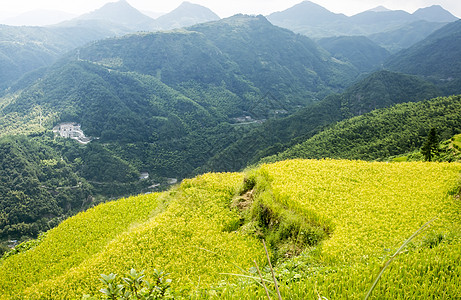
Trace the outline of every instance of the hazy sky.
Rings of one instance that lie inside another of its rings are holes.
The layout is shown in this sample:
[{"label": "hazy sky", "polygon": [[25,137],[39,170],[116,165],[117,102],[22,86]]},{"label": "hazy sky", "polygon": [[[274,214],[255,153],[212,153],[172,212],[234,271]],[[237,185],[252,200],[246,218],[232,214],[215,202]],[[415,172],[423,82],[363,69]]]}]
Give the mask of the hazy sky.
[{"label": "hazy sky", "polygon": [[[343,13],[347,15],[352,15],[375,7],[381,5],[393,10],[400,9],[405,10],[411,13],[421,7],[425,7],[437,4],[442,6],[458,17],[461,17],[461,0],[346,0],[312,0],[316,3],[336,13]],[[71,13],[78,15],[97,9],[109,2],[115,2],[115,0],[0,0],[0,15],[2,16],[21,13],[38,9],[53,10],[58,10]],[[237,13],[256,14],[261,14],[266,15],[272,12],[284,10],[302,1],[303,0],[188,0],[190,2],[202,5],[208,7],[221,17],[227,17]],[[162,12],[168,12],[180,5],[183,0],[126,0],[133,6],[138,9],[143,11]]]}]

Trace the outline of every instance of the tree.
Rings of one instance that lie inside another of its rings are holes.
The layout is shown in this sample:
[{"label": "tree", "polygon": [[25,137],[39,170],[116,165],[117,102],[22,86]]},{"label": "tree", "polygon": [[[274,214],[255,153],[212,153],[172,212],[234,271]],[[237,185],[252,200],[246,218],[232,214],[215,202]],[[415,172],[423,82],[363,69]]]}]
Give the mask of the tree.
[{"label": "tree", "polygon": [[429,132],[428,136],[421,149],[421,153],[422,153],[426,161],[432,161],[433,157],[437,155],[439,152],[439,144],[437,132],[435,128],[431,128]]}]

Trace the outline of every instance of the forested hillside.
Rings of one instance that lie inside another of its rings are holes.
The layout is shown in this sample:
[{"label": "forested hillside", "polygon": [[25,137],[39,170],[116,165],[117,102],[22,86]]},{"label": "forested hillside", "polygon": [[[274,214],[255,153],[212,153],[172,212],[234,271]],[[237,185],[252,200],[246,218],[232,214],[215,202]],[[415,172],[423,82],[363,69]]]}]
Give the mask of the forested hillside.
[{"label": "forested hillside", "polygon": [[448,24],[444,22],[439,22],[435,23],[421,20],[415,22],[405,25],[395,29],[383,32],[376,33],[368,36],[368,38],[385,49],[394,54],[404,49],[406,49],[428,37],[430,34]]},{"label": "forested hillside", "polygon": [[406,103],[383,109],[376,110],[364,115],[345,120],[323,131],[309,139],[277,155],[266,158],[261,161],[268,162],[277,161],[294,158],[336,158],[370,160],[378,160],[392,156],[406,153],[420,148],[427,136],[431,128],[435,128],[442,140],[450,139],[453,135],[461,133],[461,96],[453,96],[444,98],[438,98],[415,103]]},{"label": "forested hillside", "polygon": [[383,63],[391,54],[385,49],[379,46],[369,39],[363,36],[342,36],[340,37],[336,37],[324,38],[317,41],[319,45],[320,45],[334,56],[340,60],[349,62],[358,69],[360,73],[370,72],[381,68]]},{"label": "forested hillside", "polygon": [[440,91],[432,84],[413,76],[385,71],[381,71],[373,74],[350,87],[342,94],[329,96],[315,105],[306,108],[286,118],[266,122],[260,127],[254,129],[241,137],[224,150],[209,160],[202,170],[227,171],[236,171],[255,163],[264,157],[278,153],[289,147],[302,142],[336,122],[372,111],[373,109],[391,106],[398,103],[428,99],[440,95]]},{"label": "forested hillside", "polygon": [[64,217],[88,207],[92,204],[92,188],[85,179],[75,173],[75,168],[72,163],[62,159],[61,155],[53,148],[35,140],[25,137],[5,137],[0,139],[0,175],[2,179],[0,183],[0,240],[9,237],[21,238],[34,237],[40,232],[45,231],[57,225]]},{"label": "forested hillside", "polygon": [[461,21],[456,21],[445,26],[431,34],[428,38],[407,49],[403,50],[392,57],[385,63],[385,67],[395,71],[423,76],[441,87],[447,95],[452,94],[457,94],[461,92],[461,49],[459,46],[461,43]]},{"label": "forested hillside", "polygon": [[[336,60],[308,39],[272,25],[263,17],[238,16],[174,32],[140,33],[93,43],[69,54],[54,65],[38,80],[5,101],[0,122],[3,134],[43,131],[60,122],[79,122],[87,136],[97,137],[101,143],[135,166],[139,170],[166,177],[183,177],[189,175],[251,126],[270,118],[283,116],[311,103],[334,91],[340,91],[358,75],[352,65]],[[45,128],[38,127],[40,119]],[[238,126],[245,122],[251,125]]]},{"label": "forested hillside", "polygon": [[[384,264],[393,261],[374,290],[372,298],[461,299],[460,277],[461,243],[460,199],[461,149],[461,22],[439,5],[421,9],[412,14],[379,7],[348,18],[308,1],[269,16],[239,14],[222,20],[209,9],[187,2],[155,21],[122,0],[70,21],[44,28],[0,26],[0,299],[123,299],[145,284],[139,295],[148,293],[180,299],[262,299],[267,296],[260,277],[264,277],[271,295],[276,299],[274,281],[278,282],[283,299],[362,299]],[[275,274],[270,274],[269,261],[274,265]],[[298,32],[275,26],[271,22]]]},{"label": "forested hillside", "polygon": [[4,94],[4,90],[27,73],[42,67],[47,67],[54,63],[67,52],[83,45],[89,42],[130,32],[127,28],[119,27],[113,24],[105,24],[104,22],[93,20],[88,20],[66,25],[46,27],[8,26],[4,25],[0,25],[0,62],[1,66],[0,71],[0,95]]}]

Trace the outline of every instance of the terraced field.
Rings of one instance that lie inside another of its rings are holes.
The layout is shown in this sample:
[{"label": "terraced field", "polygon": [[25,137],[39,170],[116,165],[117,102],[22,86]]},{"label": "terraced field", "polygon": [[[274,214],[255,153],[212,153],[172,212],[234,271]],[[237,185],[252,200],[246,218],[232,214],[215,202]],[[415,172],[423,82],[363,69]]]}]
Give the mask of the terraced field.
[{"label": "terraced field", "polygon": [[257,299],[265,297],[265,291],[251,279],[224,273],[244,274],[236,265],[254,275],[254,259],[269,279],[261,238],[267,239],[283,299],[318,299],[319,295],[330,299],[354,299],[363,297],[384,263],[409,236],[429,220],[436,218],[429,228],[412,241],[386,272],[373,293],[372,298],[421,299],[455,299],[461,297],[461,265],[461,203],[460,199],[461,163],[427,163],[423,162],[387,163],[339,160],[292,160],[262,166],[244,173],[206,174],[186,181],[166,193],[142,195],[104,204],[69,219],[48,233],[44,241],[35,248],[0,261],[0,299],[80,299],[83,294],[98,295],[101,288],[100,274],[123,274],[131,268],[145,270],[148,280],[154,269],[164,270],[172,280],[172,287],[178,298],[201,298]]}]

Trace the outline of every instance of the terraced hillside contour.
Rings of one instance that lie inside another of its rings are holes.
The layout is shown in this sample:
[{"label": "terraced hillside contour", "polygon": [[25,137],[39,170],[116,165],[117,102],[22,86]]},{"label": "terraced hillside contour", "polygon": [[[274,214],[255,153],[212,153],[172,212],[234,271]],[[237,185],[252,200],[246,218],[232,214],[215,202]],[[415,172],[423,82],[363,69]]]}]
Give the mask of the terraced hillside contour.
[{"label": "terraced hillside contour", "polygon": [[[67,220],[49,232],[41,244],[26,252],[14,255],[0,262],[0,299],[80,298],[84,293],[97,295],[102,286],[98,279],[100,273],[123,274],[132,267],[152,275],[154,268],[170,273],[174,289],[179,295],[194,298],[254,299],[265,296],[265,291],[250,280],[223,274],[240,272],[233,263],[237,263],[245,270],[251,269],[254,259],[264,269],[264,252],[259,236],[268,241],[284,299],[312,299],[319,294],[329,299],[354,299],[362,297],[386,260],[409,236],[428,220],[437,217],[430,228],[413,241],[389,268],[373,293],[374,300],[384,296],[392,298],[460,298],[461,255],[460,186],[461,163],[390,163],[338,160],[291,160],[261,166],[246,173],[210,173],[188,180],[169,192],[138,196],[104,204]],[[295,226],[300,219],[307,221],[300,226]],[[312,239],[320,236],[324,238],[311,243]]]}]

